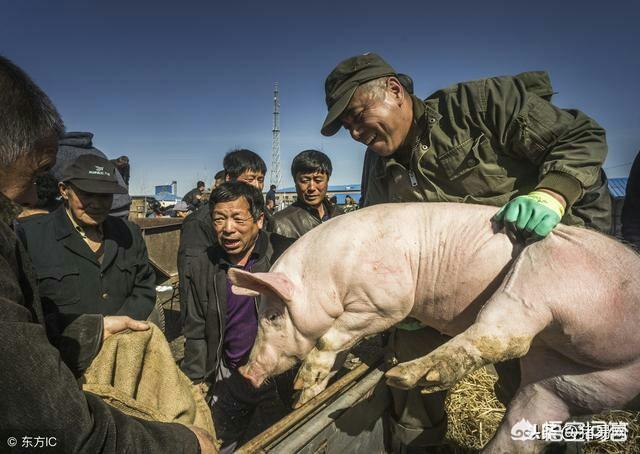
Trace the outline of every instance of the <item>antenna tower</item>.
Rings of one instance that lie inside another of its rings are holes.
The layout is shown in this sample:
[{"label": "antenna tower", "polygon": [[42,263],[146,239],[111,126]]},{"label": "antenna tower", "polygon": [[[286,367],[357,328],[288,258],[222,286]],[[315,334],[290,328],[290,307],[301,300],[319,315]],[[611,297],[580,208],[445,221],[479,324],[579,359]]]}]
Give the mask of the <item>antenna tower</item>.
[{"label": "antenna tower", "polygon": [[281,180],[280,157],[280,132],[279,121],[280,109],[279,98],[278,83],[275,81],[274,88],[274,105],[273,118],[272,141],[271,172],[270,175],[270,184],[276,185],[277,188],[280,188]]}]

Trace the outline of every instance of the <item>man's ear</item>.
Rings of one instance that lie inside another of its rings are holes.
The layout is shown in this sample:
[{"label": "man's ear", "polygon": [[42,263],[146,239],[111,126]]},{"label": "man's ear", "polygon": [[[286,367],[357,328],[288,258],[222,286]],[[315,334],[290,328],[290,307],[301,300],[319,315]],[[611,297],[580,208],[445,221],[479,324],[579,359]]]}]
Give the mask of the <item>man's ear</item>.
[{"label": "man's ear", "polygon": [[289,302],[293,300],[294,287],[293,283],[282,273],[277,272],[257,273],[251,273],[234,268],[229,268],[228,277],[232,285],[232,289],[233,293],[238,294],[254,296],[270,291],[274,292],[284,303]]},{"label": "man's ear", "polygon": [[264,214],[261,214],[257,220],[256,223],[257,224],[259,229],[262,229],[264,224]]},{"label": "man's ear", "polygon": [[60,195],[64,200],[68,200],[69,199],[68,192],[68,187],[65,183],[61,182],[59,182],[58,185],[58,190]]},{"label": "man's ear", "polygon": [[387,90],[389,94],[394,100],[400,104],[404,101],[405,93],[404,88],[398,79],[394,76],[390,76],[387,80]]}]

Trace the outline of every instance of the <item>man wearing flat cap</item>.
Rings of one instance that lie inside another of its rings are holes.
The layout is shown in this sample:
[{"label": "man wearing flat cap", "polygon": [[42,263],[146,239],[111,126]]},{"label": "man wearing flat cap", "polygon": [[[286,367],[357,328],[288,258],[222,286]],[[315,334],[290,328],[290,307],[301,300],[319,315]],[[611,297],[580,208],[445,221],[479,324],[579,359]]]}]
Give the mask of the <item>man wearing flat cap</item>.
[{"label": "man wearing flat cap", "polygon": [[[578,110],[560,109],[549,102],[553,92],[547,72],[538,71],[455,84],[435,92],[424,100],[414,96],[406,89],[394,68],[376,54],[370,53],[349,58],[338,64],[326,79],[325,90],[328,113],[321,130],[324,136],[334,135],[343,126],[356,141],[368,147],[363,173],[364,206],[392,202],[453,202],[492,205],[496,207],[495,222],[504,225],[519,240],[544,238],[559,223],[593,228],[608,234],[611,226],[611,206],[606,177],[601,168],[607,152],[604,130],[592,119]],[[422,397],[417,390],[392,390],[394,401],[392,428],[394,446],[401,450],[438,444],[446,430],[446,416],[443,409],[444,393]],[[417,321],[408,320],[393,331],[390,345],[397,360],[406,361],[425,354],[447,339],[428,327],[419,328]],[[519,385],[519,368],[512,365],[503,367],[501,377],[512,377],[511,384],[503,382],[503,399],[508,399]]]},{"label": "man wearing flat cap", "polygon": [[69,163],[62,171],[62,180],[59,184],[59,191],[64,203],[52,213],[23,222],[18,232],[30,255],[37,273],[37,280],[40,296],[48,316],[57,318],[57,325],[62,328],[80,314],[125,315],[138,320],[147,320],[155,304],[155,275],[148,261],[146,248],[139,229],[133,223],[108,215],[114,194],[126,192],[126,188],[118,184],[115,167],[110,161],[98,156],[86,154]]}]

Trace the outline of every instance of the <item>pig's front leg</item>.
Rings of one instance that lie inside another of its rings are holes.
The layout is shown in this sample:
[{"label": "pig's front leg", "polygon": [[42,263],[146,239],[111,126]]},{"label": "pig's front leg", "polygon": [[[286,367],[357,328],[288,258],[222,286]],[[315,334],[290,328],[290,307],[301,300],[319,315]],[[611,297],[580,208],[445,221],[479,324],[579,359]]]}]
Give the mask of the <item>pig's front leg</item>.
[{"label": "pig's front leg", "polygon": [[323,351],[316,346],[309,354],[300,368],[294,382],[294,389],[300,392],[299,393],[293,408],[298,408],[313,398],[325,389],[330,378],[335,374],[338,368],[334,368],[338,354],[338,351]]},{"label": "pig's front leg", "polygon": [[386,373],[387,383],[392,386],[403,389],[408,389],[417,386],[424,386],[423,393],[430,393],[450,388],[465,375],[485,365],[525,356],[534,337],[550,322],[552,317],[546,306],[536,307],[529,302],[506,291],[499,290],[490,300],[479,314],[476,322],[464,332],[444,344],[426,356],[400,364]]},{"label": "pig's front leg", "polygon": [[337,319],[334,324],[317,342],[315,347],[306,357],[298,373],[293,387],[301,392],[294,406],[295,409],[307,402],[325,389],[329,380],[338,370],[334,365],[340,366],[344,358],[340,361],[336,361],[337,354],[350,348],[367,335],[382,331],[395,322],[394,320],[385,320],[373,312],[369,314],[363,313],[353,314],[345,312],[342,316]]}]

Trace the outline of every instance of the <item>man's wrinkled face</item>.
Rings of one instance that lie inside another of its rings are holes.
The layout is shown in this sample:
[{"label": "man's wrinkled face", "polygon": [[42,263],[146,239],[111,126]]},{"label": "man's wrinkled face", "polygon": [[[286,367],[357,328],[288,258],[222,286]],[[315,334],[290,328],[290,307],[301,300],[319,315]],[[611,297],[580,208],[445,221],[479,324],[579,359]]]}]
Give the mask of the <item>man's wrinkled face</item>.
[{"label": "man's wrinkled face", "polygon": [[57,148],[57,137],[49,137],[38,142],[34,151],[23,155],[19,158],[10,166],[4,169],[0,169],[0,190],[4,195],[18,204],[28,207],[34,207],[37,201],[37,196],[35,182],[36,177],[46,172],[52,168],[56,162]]},{"label": "man's wrinkled face", "polygon": [[59,183],[59,191],[73,218],[77,224],[83,227],[96,227],[102,224],[108,215],[113,201],[113,194],[99,194],[86,192],[81,190],[72,184]]},{"label": "man's wrinkled face", "polygon": [[364,144],[380,156],[387,157],[395,153],[404,142],[411,126],[412,119],[401,110],[402,104],[411,100],[404,96],[404,91],[396,85],[395,79],[389,78],[382,94],[376,97],[361,88],[357,89],[340,119],[344,128],[348,130],[354,140]]},{"label": "man's wrinkled face", "polygon": [[[245,170],[242,174],[237,177],[235,181],[243,182],[255,187],[261,191],[263,190],[264,186],[264,173],[257,171],[249,170]],[[231,177],[227,176],[225,181],[231,181]]]},{"label": "man's wrinkled face", "polygon": [[299,200],[312,207],[319,207],[326,196],[329,178],[327,174],[322,172],[314,172],[312,173],[296,173],[295,183],[298,199]]},{"label": "man's wrinkled face", "polygon": [[252,218],[248,201],[243,197],[239,197],[238,199],[227,202],[219,202],[213,207],[212,217],[214,228],[218,242],[232,260],[238,262],[249,255],[253,249],[260,230],[263,224],[263,214],[256,220]]}]

